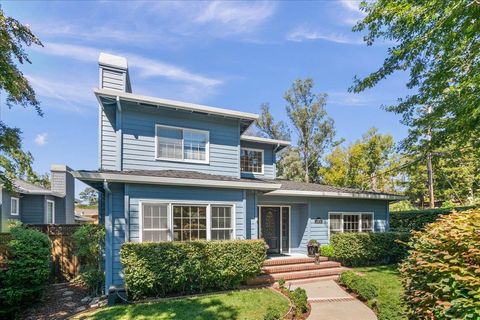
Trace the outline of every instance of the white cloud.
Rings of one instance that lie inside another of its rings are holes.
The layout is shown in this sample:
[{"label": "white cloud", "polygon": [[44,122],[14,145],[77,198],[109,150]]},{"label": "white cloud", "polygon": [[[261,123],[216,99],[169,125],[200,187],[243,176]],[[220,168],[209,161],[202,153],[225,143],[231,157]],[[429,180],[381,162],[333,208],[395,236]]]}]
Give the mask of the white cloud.
[{"label": "white cloud", "polygon": [[305,27],[298,27],[287,34],[287,40],[297,42],[310,41],[321,40],[338,43],[345,44],[362,44],[363,42],[361,39],[346,35],[337,33],[330,32],[326,32],[321,30],[316,30]]},{"label": "white cloud", "polygon": [[354,107],[369,106],[373,104],[372,99],[365,96],[366,95],[361,95],[348,92],[338,91],[328,92],[328,101],[327,99],[328,104],[344,106],[356,106]]},{"label": "white cloud", "polygon": [[338,14],[341,18],[343,23],[347,25],[355,25],[358,21],[364,17],[365,17],[366,13],[361,10],[360,11],[360,6],[361,0],[337,0],[337,3],[344,9],[344,13],[338,13]]},{"label": "white cloud", "polygon": [[37,134],[34,140],[34,141],[37,145],[42,146],[46,144],[47,142],[48,134],[46,133],[39,133],[41,134]]}]

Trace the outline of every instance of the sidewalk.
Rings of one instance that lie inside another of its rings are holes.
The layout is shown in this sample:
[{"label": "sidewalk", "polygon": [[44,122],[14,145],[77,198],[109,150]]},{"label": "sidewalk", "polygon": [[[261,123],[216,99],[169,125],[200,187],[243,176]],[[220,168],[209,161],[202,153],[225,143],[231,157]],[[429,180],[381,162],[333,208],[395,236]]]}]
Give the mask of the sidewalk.
[{"label": "sidewalk", "polygon": [[377,320],[375,313],[360,301],[354,298],[346,292],[333,280],[318,280],[313,282],[297,283],[291,285],[291,291],[298,287],[301,287],[305,289],[312,308],[309,320]]}]

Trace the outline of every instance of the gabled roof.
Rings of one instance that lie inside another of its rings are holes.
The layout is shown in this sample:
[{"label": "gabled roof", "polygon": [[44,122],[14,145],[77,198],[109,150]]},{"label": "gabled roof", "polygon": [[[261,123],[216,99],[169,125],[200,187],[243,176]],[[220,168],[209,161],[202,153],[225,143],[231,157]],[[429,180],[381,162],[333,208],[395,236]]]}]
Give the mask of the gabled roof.
[{"label": "gabled roof", "polygon": [[388,200],[394,201],[406,199],[406,197],[399,195],[374,191],[370,190],[365,190],[350,188],[329,186],[315,183],[309,183],[277,179],[272,181],[274,181],[281,184],[281,188],[267,193],[264,195],[293,196],[324,197],[341,198],[375,199]]},{"label": "gabled roof", "polygon": [[60,197],[64,196],[60,194],[49,189],[44,188],[40,186],[18,179],[15,179],[13,183],[14,187],[16,188],[18,192],[22,194],[43,195],[51,195]]},{"label": "gabled roof", "polygon": [[156,107],[163,107],[175,109],[179,109],[197,113],[231,118],[240,119],[241,123],[241,132],[243,132],[255,121],[260,117],[256,114],[227,109],[191,103],[141,95],[109,89],[94,89],[94,93],[101,104],[106,103],[110,99],[110,103],[116,103],[117,98],[121,101],[127,101],[140,104],[141,105],[148,105]]},{"label": "gabled roof", "polygon": [[246,189],[269,191],[280,188],[280,185],[274,181],[269,181],[258,179],[236,178],[227,176],[207,174],[195,171],[177,170],[134,170],[124,171],[100,170],[98,171],[79,171],[73,172],[74,177],[84,182],[91,181],[99,181],[136,183],[189,186]]}]

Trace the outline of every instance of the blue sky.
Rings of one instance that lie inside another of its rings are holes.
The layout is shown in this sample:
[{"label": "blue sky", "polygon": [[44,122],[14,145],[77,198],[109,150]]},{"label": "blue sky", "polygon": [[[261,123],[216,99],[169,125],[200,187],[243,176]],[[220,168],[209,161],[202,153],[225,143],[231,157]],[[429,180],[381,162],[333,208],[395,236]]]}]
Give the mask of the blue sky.
[{"label": "blue sky", "polygon": [[[126,56],[129,63],[133,92],[143,94],[257,113],[262,102],[269,102],[275,118],[286,120],[283,95],[294,79],[311,77],[315,80],[317,92],[328,93],[327,112],[335,121],[338,137],[346,139],[346,143],[356,140],[371,127],[375,126],[383,133],[392,134],[397,142],[403,138],[408,130],[399,123],[400,117],[382,110],[380,105],[391,103],[406,93],[404,74],[395,75],[374,88],[361,94],[351,94],[347,91],[355,75],[364,76],[379,67],[386,55],[388,44],[380,43],[368,48],[362,41],[362,35],[350,31],[355,22],[363,16],[356,1],[332,1],[311,2],[152,2],[148,1],[128,2],[87,1],[81,2],[1,1],[5,13],[31,26],[32,31],[40,37],[45,46],[28,49],[33,64],[21,67],[25,74],[31,81],[40,99],[44,117],[38,117],[33,110],[14,108],[9,110],[2,100],[1,119],[9,125],[23,129],[24,146],[35,156],[34,168],[41,173],[48,172],[51,163],[64,163],[75,169],[96,169],[98,165],[97,155],[98,107],[91,89],[98,86],[97,58],[101,51]],[[77,184],[77,193],[83,187]]]}]

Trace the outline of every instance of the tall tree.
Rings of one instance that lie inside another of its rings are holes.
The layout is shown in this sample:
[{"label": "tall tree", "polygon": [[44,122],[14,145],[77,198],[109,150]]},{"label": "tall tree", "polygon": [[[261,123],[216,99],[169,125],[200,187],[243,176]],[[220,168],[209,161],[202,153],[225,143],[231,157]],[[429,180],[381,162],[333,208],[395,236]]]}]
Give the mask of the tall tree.
[{"label": "tall tree", "polygon": [[[415,144],[430,128],[432,133],[432,144],[436,146],[447,146],[453,140],[462,143],[472,140],[477,148],[480,141],[478,137],[480,130],[480,57],[480,2],[476,0],[429,0],[423,1],[401,0],[379,0],[372,2],[363,1],[361,7],[368,15],[354,27],[353,31],[368,31],[364,38],[367,44],[371,45],[378,40],[384,40],[392,44],[388,51],[388,55],[383,64],[379,69],[362,79],[356,78],[354,84],[350,89],[355,92],[361,92],[376,85],[381,81],[397,71],[409,71],[410,78],[406,85],[408,89],[412,89],[412,94],[398,100],[397,104],[385,107],[387,110],[403,115],[403,122],[413,128],[403,145]],[[432,106],[432,112],[425,114],[415,112],[418,106]]]},{"label": "tall tree", "polygon": [[329,118],[324,108],[326,101],[326,94],[318,94],[313,92],[314,82],[312,79],[308,78],[304,80],[299,79],[295,81],[285,94],[284,97],[287,103],[286,110],[298,137],[298,149],[303,165],[305,182],[316,180],[321,158],[326,150],[334,144],[334,140],[335,132],[333,119]]},{"label": "tall tree", "polygon": [[263,103],[261,106],[261,113],[259,118],[256,123],[256,127],[265,135],[269,138],[273,139],[282,140],[290,140],[290,131],[286,123],[282,121],[276,122],[273,116],[270,111],[270,105],[267,103]]},{"label": "tall tree", "polygon": [[[34,108],[39,115],[42,115],[39,102],[32,87],[17,66],[16,62],[22,64],[26,62],[31,63],[25,51],[24,46],[30,46],[33,44],[42,46],[41,42],[31,31],[29,27],[10,17],[5,16],[4,12],[0,8],[0,90],[7,93],[6,101],[8,108],[17,105]],[[11,128],[0,120],[0,179],[6,188],[12,190],[12,179],[21,176],[35,176],[31,166],[33,159],[31,154],[22,150],[21,131],[19,128]]]},{"label": "tall tree", "polygon": [[90,206],[94,206],[98,204],[98,192],[94,189],[90,187],[86,187],[79,195],[80,199],[85,202]]}]

